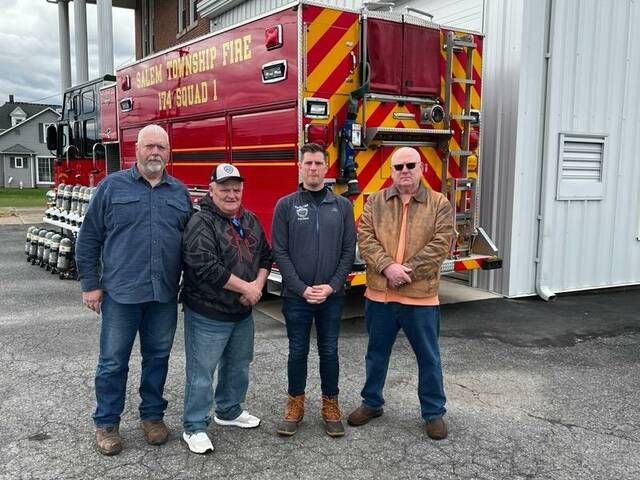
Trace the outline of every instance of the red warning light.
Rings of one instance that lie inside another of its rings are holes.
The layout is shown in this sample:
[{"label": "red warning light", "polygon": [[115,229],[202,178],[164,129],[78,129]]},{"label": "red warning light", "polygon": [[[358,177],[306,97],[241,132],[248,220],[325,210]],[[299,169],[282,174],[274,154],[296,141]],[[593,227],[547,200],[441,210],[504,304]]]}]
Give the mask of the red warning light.
[{"label": "red warning light", "polygon": [[121,79],[121,89],[124,91],[129,90],[131,87],[131,83],[130,76],[128,75],[124,75]]},{"label": "red warning light", "polygon": [[328,126],[323,124],[307,124],[305,129],[306,131],[306,142],[311,143],[316,143],[323,146],[327,146],[329,142],[329,133]]},{"label": "red warning light", "polygon": [[282,47],[283,43],[282,34],[282,25],[277,25],[272,27],[265,29],[265,45],[268,51],[269,50]]}]

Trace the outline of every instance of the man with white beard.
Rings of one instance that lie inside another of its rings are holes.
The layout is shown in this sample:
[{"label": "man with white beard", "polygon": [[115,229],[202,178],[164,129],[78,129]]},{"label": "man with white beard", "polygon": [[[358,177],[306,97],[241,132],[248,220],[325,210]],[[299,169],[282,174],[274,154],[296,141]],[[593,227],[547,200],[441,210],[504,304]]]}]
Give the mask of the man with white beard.
[{"label": "man with white beard", "polygon": [[149,444],[158,445],[166,443],[169,432],[162,419],[168,403],[162,396],[177,322],[177,295],[181,269],[181,250],[182,234],[192,210],[189,194],[185,185],[164,171],[170,154],[168,134],[159,125],[148,125],[139,132],[136,148],[136,164],[129,169],[111,174],[101,181],[89,206],[76,242],[76,260],[81,286],[83,303],[91,310],[102,315],[99,357],[95,380],[97,406],[93,416],[96,429],[96,447],[103,455],[116,455],[123,449],[119,431],[120,417],[124,408],[129,360],[134,340],[139,332],[142,361],[139,412],[144,437]]}]

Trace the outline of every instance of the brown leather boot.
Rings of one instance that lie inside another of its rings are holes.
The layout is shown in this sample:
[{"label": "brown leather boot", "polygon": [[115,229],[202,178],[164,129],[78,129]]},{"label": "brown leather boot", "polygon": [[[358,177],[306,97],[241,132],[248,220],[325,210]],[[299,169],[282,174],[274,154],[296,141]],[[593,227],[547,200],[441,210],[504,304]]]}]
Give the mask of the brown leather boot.
[{"label": "brown leather boot", "polygon": [[293,436],[297,431],[299,422],[303,419],[304,413],[305,394],[294,396],[288,395],[287,405],[286,406],[283,419],[278,426],[277,433],[284,436]]},{"label": "brown leather boot", "polygon": [[323,419],[325,423],[325,430],[328,435],[332,437],[339,437],[344,436],[345,432],[341,419],[341,414],[338,401],[338,395],[330,396],[322,395],[322,407],[321,411]]},{"label": "brown leather boot", "polygon": [[349,416],[347,420],[349,425],[354,426],[359,426],[363,425],[367,423],[372,419],[380,416],[384,413],[382,408],[377,409],[373,409],[362,405],[353,411]]},{"label": "brown leather boot", "polygon": [[425,423],[425,430],[430,439],[436,440],[440,440],[445,439],[448,435],[448,428],[446,423],[443,418],[435,418]]},{"label": "brown leather boot", "polygon": [[155,420],[141,420],[141,427],[144,433],[144,437],[148,444],[153,445],[159,445],[164,444],[168,440],[169,434],[168,429],[162,419]]},{"label": "brown leather boot", "polygon": [[116,455],[122,451],[122,441],[119,432],[119,425],[107,427],[96,427],[95,436],[96,434],[96,443],[97,449],[101,454],[109,456]]}]

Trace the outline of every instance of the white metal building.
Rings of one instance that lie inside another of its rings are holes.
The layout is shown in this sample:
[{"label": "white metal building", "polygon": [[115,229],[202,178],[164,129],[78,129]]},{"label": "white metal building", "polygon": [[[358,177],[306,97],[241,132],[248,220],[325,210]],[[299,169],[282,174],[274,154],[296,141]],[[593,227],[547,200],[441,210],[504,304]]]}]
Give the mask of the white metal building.
[{"label": "white metal building", "polygon": [[[546,298],[560,292],[640,283],[640,57],[636,42],[640,37],[640,0],[418,0],[398,0],[395,11],[407,5],[434,14],[434,22],[486,33],[483,56],[483,106],[481,152],[481,225],[488,231],[504,258],[503,270],[474,273],[473,285],[511,297],[539,294]],[[278,6],[286,0],[200,0],[198,10],[213,18],[215,30]],[[358,7],[359,0],[334,0],[339,6]]]},{"label": "white metal building", "polygon": [[640,52],[635,43],[640,37],[640,0],[613,0],[609,2],[594,0],[475,0],[441,1],[417,0],[410,4],[434,13],[436,22],[483,30],[486,34],[484,49],[481,224],[486,227],[504,256],[504,268],[489,275],[481,274],[476,280],[477,285],[512,297],[537,293],[547,296],[560,292],[640,283],[640,163],[637,157],[640,147]]}]

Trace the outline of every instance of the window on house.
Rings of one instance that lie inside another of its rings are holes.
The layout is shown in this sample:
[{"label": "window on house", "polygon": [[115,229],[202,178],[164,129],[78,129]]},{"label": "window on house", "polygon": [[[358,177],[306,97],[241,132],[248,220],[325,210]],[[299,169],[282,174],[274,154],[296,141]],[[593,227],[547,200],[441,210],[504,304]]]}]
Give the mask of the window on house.
[{"label": "window on house", "polygon": [[153,53],[154,49],[154,35],[153,31],[154,19],[154,0],[143,0],[142,5],[142,49],[143,57]]},{"label": "window on house", "polygon": [[10,157],[10,168],[18,169],[22,169],[25,168],[25,164],[24,157]]},{"label": "window on house", "polygon": [[192,25],[196,23],[197,15],[197,0],[189,0],[190,7],[189,12],[190,10],[190,25]]},{"label": "window on house", "polygon": [[12,127],[17,125],[23,122],[26,119],[19,117],[15,117],[15,116],[11,118],[12,123]]},{"label": "window on house", "polygon": [[194,25],[197,19],[197,0],[178,0],[178,33],[183,32]]},{"label": "window on house", "polygon": [[39,140],[40,143],[46,143],[47,130],[49,126],[54,125],[56,124],[54,123],[40,123]]},{"label": "window on house", "polygon": [[53,167],[54,157],[36,157],[37,165],[36,176],[37,174],[36,182],[40,184],[53,184]]}]

